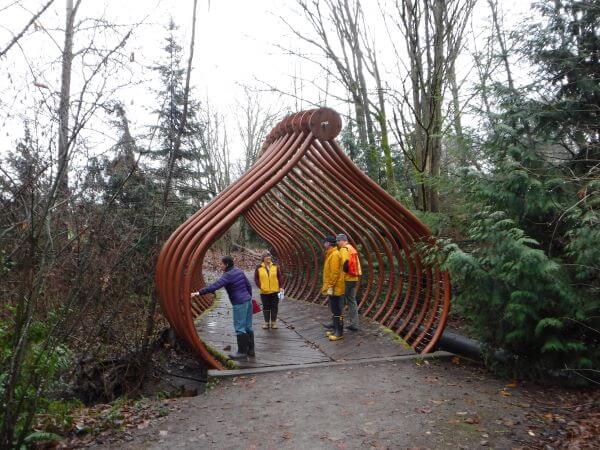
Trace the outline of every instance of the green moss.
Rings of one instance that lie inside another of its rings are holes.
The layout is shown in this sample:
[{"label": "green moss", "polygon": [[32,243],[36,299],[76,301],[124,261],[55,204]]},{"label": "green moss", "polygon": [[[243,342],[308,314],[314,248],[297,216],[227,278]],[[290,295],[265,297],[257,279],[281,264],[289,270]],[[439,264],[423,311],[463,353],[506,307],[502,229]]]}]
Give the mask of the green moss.
[{"label": "green moss", "polygon": [[207,382],[206,385],[205,392],[207,392],[212,389],[214,388],[220,383],[221,379],[217,377],[209,377]]},{"label": "green moss", "polygon": [[391,329],[386,327],[380,326],[380,330],[384,333],[390,335],[390,336],[394,342],[400,345],[404,348],[408,350],[412,348],[409,344],[398,335]]},{"label": "green moss", "polygon": [[206,342],[204,342],[206,347],[209,352],[227,368],[230,369],[235,369],[238,367],[236,363],[230,359],[224,354]]}]

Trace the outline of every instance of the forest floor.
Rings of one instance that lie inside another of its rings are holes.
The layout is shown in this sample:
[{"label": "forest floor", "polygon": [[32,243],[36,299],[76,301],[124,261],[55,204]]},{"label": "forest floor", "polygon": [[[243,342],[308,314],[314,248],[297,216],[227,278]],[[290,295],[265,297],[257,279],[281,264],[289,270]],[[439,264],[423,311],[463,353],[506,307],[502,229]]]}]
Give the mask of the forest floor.
[{"label": "forest floor", "polygon": [[[598,396],[593,393],[572,393],[493,378],[484,368],[456,358],[422,359],[417,357],[411,360],[301,369],[222,379],[200,396],[156,402],[168,411],[166,415],[147,419],[124,431],[105,434],[88,444],[95,448],[157,449],[176,448],[255,449],[340,449],[363,448],[396,449],[456,449],[487,448],[508,449],[597,448],[592,436],[598,432]],[[578,414],[584,414],[587,419],[575,421]]]}]

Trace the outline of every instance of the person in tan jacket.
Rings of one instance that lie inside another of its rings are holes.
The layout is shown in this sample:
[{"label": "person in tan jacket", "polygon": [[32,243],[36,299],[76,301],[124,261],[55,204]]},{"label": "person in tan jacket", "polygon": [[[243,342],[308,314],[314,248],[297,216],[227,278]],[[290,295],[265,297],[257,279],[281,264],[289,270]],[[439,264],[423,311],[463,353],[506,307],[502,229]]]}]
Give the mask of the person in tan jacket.
[{"label": "person in tan jacket", "polygon": [[353,331],[358,331],[359,329],[357,298],[357,287],[359,278],[362,274],[359,256],[357,251],[348,241],[348,237],[344,234],[338,234],[336,238],[336,242],[342,258],[345,286],[345,290],[342,305],[342,311],[346,305],[348,308],[348,324],[347,329]]},{"label": "person in tan jacket", "polygon": [[336,246],[335,237],[331,236],[325,238],[324,242],[325,252],[325,257],[323,269],[323,284],[321,290],[322,295],[328,296],[328,301],[332,315],[332,319],[333,329],[326,333],[330,341],[336,341],[343,338],[343,327],[342,306],[344,291],[344,280],[342,256]]}]

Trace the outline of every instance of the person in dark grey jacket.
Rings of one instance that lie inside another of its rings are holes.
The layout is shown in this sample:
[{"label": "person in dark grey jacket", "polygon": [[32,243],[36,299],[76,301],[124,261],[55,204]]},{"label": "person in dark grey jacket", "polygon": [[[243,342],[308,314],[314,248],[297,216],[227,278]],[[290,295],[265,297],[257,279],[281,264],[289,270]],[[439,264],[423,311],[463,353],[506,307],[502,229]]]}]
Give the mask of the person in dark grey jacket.
[{"label": "person in dark grey jacket", "polygon": [[247,356],[255,356],[254,339],[254,334],[252,326],[252,289],[249,281],[243,271],[238,268],[234,267],[234,260],[229,256],[224,256],[222,260],[223,275],[215,282],[203,288],[199,291],[191,294],[193,297],[213,293],[217,290],[224,287],[232,304],[234,328],[236,333],[238,348],[236,355],[230,355],[230,359],[239,360],[247,359]]}]

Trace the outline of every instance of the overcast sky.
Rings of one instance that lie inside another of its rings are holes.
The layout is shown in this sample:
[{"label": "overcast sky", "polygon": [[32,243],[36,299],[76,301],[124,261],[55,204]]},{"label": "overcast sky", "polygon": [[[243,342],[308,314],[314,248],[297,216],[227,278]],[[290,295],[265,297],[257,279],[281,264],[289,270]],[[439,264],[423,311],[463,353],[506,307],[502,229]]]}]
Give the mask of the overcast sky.
[{"label": "overcast sky", "polygon": [[[312,80],[324,77],[314,65],[285,55],[279,46],[305,52],[309,48],[292,35],[279,17],[282,16],[300,31],[306,30],[306,25],[295,9],[293,0],[198,0],[197,33],[192,80],[196,96],[209,102],[213,109],[225,115],[229,127],[234,128],[236,108],[242,96],[242,86],[265,87],[259,80],[287,92],[293,91],[291,76]],[[114,91],[127,107],[135,131],[139,132],[152,121],[150,111],[156,107],[156,96],[149,88],[157,76],[147,68],[161,57],[166,26],[171,16],[179,28],[180,43],[187,52],[191,30],[192,0],[83,0],[78,19],[104,17],[107,21],[122,25],[112,41],[103,35],[98,38],[98,46],[112,47],[133,23],[138,23],[124,50],[127,54],[133,53],[134,59],[127,71],[111,74],[109,82],[117,87],[122,80],[141,84]],[[60,54],[63,38],[65,0],[56,0],[54,4],[41,18],[37,27],[31,29],[0,63],[0,125],[3,129],[0,138],[0,152],[4,152],[23,134],[19,122],[25,116],[31,117],[34,110],[43,115],[42,97],[46,96],[46,105],[53,105],[60,90]],[[4,47],[14,33],[18,32],[46,0],[0,0],[0,48]],[[373,27],[384,71],[391,74],[396,68],[376,0],[363,0],[366,14]],[[529,1],[500,0],[502,7],[507,13],[507,27],[520,22],[530,9]],[[266,105],[276,102],[275,108],[301,109],[311,106],[264,93],[262,97]],[[487,22],[487,1],[480,0],[473,17],[473,28],[476,35]],[[304,86],[303,96],[317,103],[323,102],[323,94],[311,88],[309,80]],[[344,112],[347,106],[329,96],[327,104]],[[469,76],[469,64],[466,58],[459,68],[463,76]],[[113,135],[90,136],[91,142],[114,139]],[[79,49],[88,41],[75,37],[75,50]],[[240,154],[233,135],[232,150],[235,157]],[[48,89],[35,87],[33,81],[47,85]],[[86,61],[73,64],[75,69]],[[333,93],[341,87],[331,86]],[[76,79],[73,92],[78,88]]]}]

